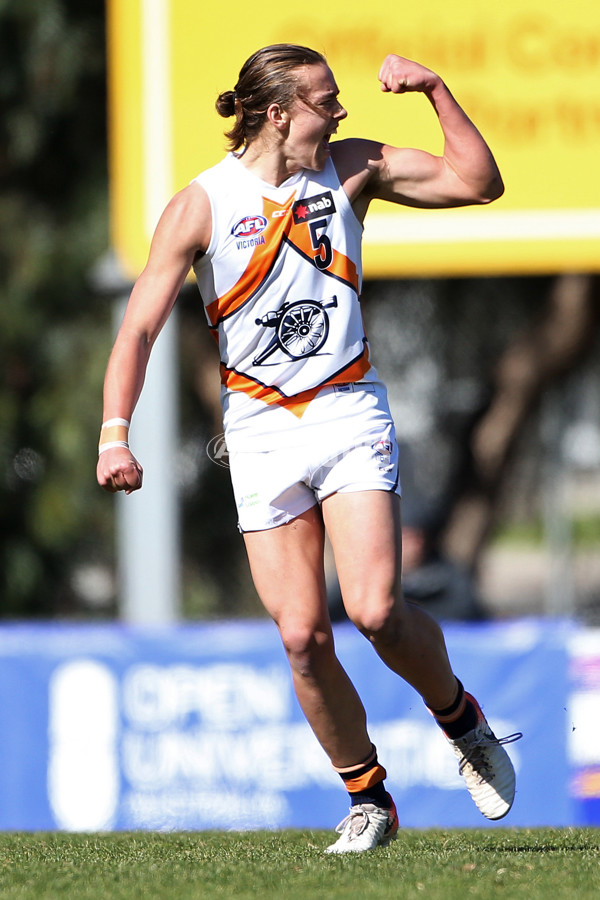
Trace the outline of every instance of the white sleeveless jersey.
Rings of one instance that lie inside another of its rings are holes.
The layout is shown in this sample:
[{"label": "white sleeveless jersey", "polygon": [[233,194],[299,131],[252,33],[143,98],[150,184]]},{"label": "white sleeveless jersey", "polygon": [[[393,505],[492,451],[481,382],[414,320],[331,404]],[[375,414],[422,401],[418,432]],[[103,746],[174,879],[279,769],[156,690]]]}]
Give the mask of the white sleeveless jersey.
[{"label": "white sleeveless jersey", "polygon": [[299,429],[331,419],[327,397],[336,398],[330,386],[378,380],[371,363],[360,310],[362,226],[355,215],[330,158],[322,172],[303,170],[277,187],[265,183],[245,168],[236,155],[232,154],[194,179],[204,188],[211,202],[212,236],[207,252],[193,266],[209,324],[220,350],[225,434],[230,449],[260,449],[294,442]]}]

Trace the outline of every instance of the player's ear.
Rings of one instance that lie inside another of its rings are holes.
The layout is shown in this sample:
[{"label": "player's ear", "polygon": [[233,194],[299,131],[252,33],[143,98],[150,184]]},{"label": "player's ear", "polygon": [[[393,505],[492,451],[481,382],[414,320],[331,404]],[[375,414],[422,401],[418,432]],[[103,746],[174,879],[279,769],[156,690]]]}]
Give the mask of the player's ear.
[{"label": "player's ear", "polygon": [[269,105],[266,113],[268,121],[276,128],[280,131],[286,130],[289,124],[290,117],[286,110],[285,110],[277,103],[273,103]]}]

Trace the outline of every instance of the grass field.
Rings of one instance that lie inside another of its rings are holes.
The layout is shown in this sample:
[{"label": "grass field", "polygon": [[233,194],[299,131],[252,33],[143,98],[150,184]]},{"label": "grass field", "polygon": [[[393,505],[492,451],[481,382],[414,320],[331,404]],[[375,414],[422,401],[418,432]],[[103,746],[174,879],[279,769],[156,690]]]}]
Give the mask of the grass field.
[{"label": "grass field", "polygon": [[240,900],[312,900],[318,898],[353,900],[426,898],[430,900],[463,900],[467,898],[527,898],[533,900],[585,900],[600,897],[600,829],[506,829],[457,831],[406,831],[388,848],[362,855],[326,856],[322,851],[332,837],[331,832],[301,831],[230,833],[213,832],[161,834],[143,832],[93,835],[50,833],[0,833],[0,897],[4,900],[23,900],[65,898],[72,900],[159,900],[190,900],[194,898],[233,898]]}]

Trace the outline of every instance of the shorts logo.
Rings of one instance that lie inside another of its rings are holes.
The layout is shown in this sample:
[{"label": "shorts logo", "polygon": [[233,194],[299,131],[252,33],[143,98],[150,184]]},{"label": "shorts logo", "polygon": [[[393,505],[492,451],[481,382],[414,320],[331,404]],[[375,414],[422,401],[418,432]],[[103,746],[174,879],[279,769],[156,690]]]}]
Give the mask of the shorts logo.
[{"label": "shorts logo", "polygon": [[393,465],[391,461],[391,457],[393,448],[392,442],[384,439],[381,439],[372,444],[372,448],[377,455],[378,464],[378,468],[381,472],[386,473],[392,471]]},{"label": "shorts logo", "polygon": [[303,199],[295,202],[292,208],[294,223],[299,224],[326,215],[330,215],[336,212],[336,208],[334,202],[331,192],[325,192],[325,193],[308,198]]},{"label": "shorts logo", "polygon": [[376,452],[386,456],[390,456],[392,452],[392,444],[390,441],[382,440],[378,440],[371,446]]},{"label": "shorts logo", "polygon": [[259,504],[260,500],[258,492],[253,493],[242,496],[240,500],[237,505],[241,509],[255,506]]}]

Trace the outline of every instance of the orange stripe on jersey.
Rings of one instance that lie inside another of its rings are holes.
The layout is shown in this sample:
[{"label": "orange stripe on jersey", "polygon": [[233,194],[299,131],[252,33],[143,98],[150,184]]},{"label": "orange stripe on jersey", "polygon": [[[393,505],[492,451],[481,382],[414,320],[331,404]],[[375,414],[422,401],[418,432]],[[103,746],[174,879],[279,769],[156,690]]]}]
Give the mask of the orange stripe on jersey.
[{"label": "orange stripe on jersey", "polygon": [[229,389],[242,392],[254,399],[258,399],[269,405],[277,404],[287,409],[299,418],[303,415],[308,405],[320,391],[322,386],[311,389],[292,397],[286,397],[277,390],[254,381],[250,378],[228,369],[221,363],[221,381]]},{"label": "orange stripe on jersey", "polygon": [[[356,265],[347,256],[332,248],[332,260],[329,266],[322,270],[325,274],[331,274],[351,285],[359,293],[359,280]],[[302,252],[305,256],[314,261],[320,254],[319,248],[313,245],[312,234],[308,223],[304,222],[299,224],[293,224],[288,236],[289,241]]]},{"label": "orange stripe on jersey", "polygon": [[274,388],[262,384],[253,380],[249,377],[228,369],[221,363],[221,383],[230,390],[241,391],[251,398],[260,400],[269,405],[277,404],[287,409],[300,419],[310,403],[320,391],[325,386],[359,381],[371,368],[368,351],[368,347],[365,343],[364,350],[360,357],[322,384],[291,397],[287,397]]},{"label": "orange stripe on jersey", "polygon": [[271,268],[279,252],[282,239],[289,231],[292,223],[291,208],[295,194],[292,194],[285,204],[280,204],[263,197],[263,213],[268,223],[264,233],[264,243],[256,245],[246,269],[236,284],[221,297],[206,306],[206,313],[212,326],[217,325],[219,321],[242,307],[262,284]]}]

